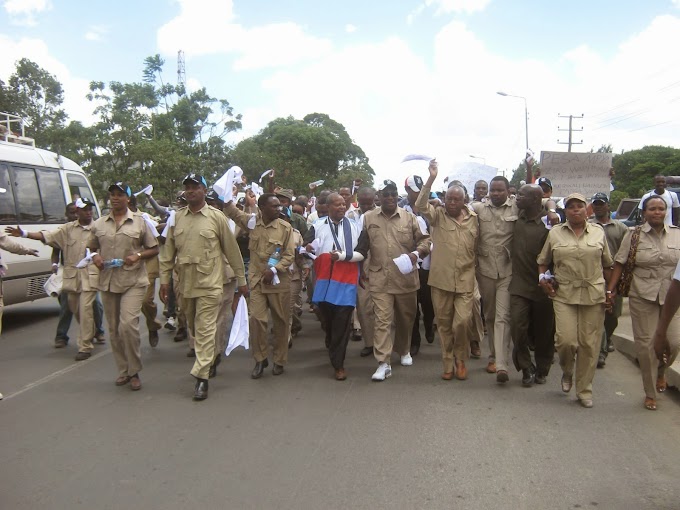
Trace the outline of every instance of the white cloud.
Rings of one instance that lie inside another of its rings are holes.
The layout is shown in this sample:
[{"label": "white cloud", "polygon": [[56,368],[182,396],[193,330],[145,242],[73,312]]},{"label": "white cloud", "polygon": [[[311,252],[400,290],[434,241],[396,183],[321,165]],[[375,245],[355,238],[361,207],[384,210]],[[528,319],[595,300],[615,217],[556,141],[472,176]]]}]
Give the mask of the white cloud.
[{"label": "white cloud", "polygon": [[348,33],[353,33],[357,31],[358,29],[358,27],[352,24],[346,24],[345,27],[345,32]]},{"label": "white cloud", "polygon": [[13,24],[28,26],[34,26],[38,23],[35,18],[36,14],[44,12],[52,8],[51,0],[5,0],[3,6],[6,12],[8,13]]},{"label": "white cloud", "polygon": [[84,38],[90,41],[102,41],[109,31],[107,26],[99,25],[94,25],[89,27],[88,31],[85,33]]},{"label": "white cloud", "polygon": [[428,7],[436,7],[436,14],[449,13],[469,13],[478,12],[484,10],[491,0],[425,0],[425,5]]},{"label": "white cloud", "polygon": [[0,75],[5,82],[15,70],[15,63],[22,58],[28,58],[55,76],[62,85],[64,92],[64,100],[63,107],[71,119],[80,121],[90,125],[93,121],[92,111],[94,106],[85,97],[89,90],[89,80],[74,76],[69,69],[50,53],[48,46],[43,40],[31,38],[22,38],[18,40],[0,33],[0,46],[3,50],[0,54]]},{"label": "white cloud", "polygon": [[177,0],[180,6],[180,14],[158,30],[157,38],[160,51],[166,54],[174,54],[180,49],[184,50],[187,57],[223,53],[236,55],[235,69],[253,69],[288,66],[296,63],[320,58],[332,49],[330,41],[308,35],[301,26],[290,22],[269,24],[251,28],[247,28],[237,23],[232,1],[208,0],[199,3],[191,0]]}]

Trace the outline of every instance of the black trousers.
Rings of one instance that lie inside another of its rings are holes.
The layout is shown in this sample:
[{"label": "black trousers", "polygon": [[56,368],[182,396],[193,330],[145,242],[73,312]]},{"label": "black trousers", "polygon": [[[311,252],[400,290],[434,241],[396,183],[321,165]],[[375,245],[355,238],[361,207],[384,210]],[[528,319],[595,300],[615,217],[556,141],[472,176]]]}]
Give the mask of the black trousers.
[{"label": "black trousers", "polygon": [[347,347],[353,327],[353,316],[354,306],[340,306],[325,302],[320,302],[318,306],[320,313],[326,336],[325,341],[329,351],[330,362],[334,369],[344,368],[344,363]]},{"label": "black trousers", "polygon": [[547,376],[551,366],[554,355],[554,315],[552,303],[548,298],[535,301],[516,295],[511,295],[510,307],[511,319],[511,333],[514,346],[513,351],[513,361],[518,371],[530,368],[533,364],[529,347],[530,336],[536,346],[534,352],[537,373]]},{"label": "black trousers", "polygon": [[416,314],[412,331],[411,346],[421,346],[420,324],[421,310],[426,337],[433,335],[434,312],[430,287],[427,282],[429,277],[429,270],[418,268],[419,273],[420,287],[417,293],[418,303],[416,306]]}]

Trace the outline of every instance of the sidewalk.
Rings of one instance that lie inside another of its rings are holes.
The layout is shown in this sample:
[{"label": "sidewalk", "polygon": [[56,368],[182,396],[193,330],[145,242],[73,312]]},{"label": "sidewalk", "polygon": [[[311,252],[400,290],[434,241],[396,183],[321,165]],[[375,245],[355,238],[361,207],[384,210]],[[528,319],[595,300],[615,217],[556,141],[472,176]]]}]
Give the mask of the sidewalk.
[{"label": "sidewalk", "polygon": [[[634,361],[636,357],[634,346],[632,326],[628,305],[628,299],[624,298],[622,315],[619,319],[618,326],[613,336],[613,342],[617,351],[621,352]],[[680,356],[676,361],[666,372],[666,377],[670,387],[680,388]]]}]

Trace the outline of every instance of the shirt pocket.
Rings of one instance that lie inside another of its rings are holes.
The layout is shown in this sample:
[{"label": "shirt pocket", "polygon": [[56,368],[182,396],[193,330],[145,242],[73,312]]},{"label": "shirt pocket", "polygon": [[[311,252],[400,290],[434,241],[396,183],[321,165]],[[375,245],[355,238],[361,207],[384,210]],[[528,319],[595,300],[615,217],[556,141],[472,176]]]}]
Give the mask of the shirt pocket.
[{"label": "shirt pocket", "polygon": [[214,231],[207,229],[199,231],[199,233],[203,246],[203,258],[207,259],[210,258],[220,251],[218,245],[219,241],[217,235]]},{"label": "shirt pocket", "polygon": [[675,269],[675,267],[680,259],[680,247],[676,245],[667,245],[667,249],[669,254],[670,261],[673,265],[673,269]]},{"label": "shirt pocket", "polygon": [[407,227],[400,227],[396,229],[395,234],[398,242],[403,246],[410,250],[410,249],[414,247],[415,243],[413,237],[413,233],[411,229]]},{"label": "shirt pocket", "polygon": [[173,234],[175,246],[177,250],[181,250],[184,247],[186,238],[185,230],[182,228],[175,228]]},{"label": "shirt pocket", "polygon": [[[139,240],[141,236],[141,231],[137,230],[124,230],[116,241],[124,243],[122,256],[123,260],[127,257],[143,250],[143,249]],[[140,260],[131,265],[123,265],[122,267],[124,271],[135,271],[139,269],[142,264],[141,260]]]},{"label": "shirt pocket", "polygon": [[217,253],[211,258],[202,259],[196,266],[196,280],[194,283],[194,287],[198,289],[208,289],[221,286],[223,279],[222,267],[221,265],[222,261],[220,257],[221,252]]}]

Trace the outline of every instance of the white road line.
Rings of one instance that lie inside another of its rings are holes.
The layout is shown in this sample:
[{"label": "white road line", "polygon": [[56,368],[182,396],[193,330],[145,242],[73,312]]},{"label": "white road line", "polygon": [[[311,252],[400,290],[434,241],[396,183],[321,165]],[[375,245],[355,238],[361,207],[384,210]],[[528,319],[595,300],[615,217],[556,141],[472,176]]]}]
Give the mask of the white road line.
[{"label": "white road line", "polygon": [[112,352],[110,348],[93,356],[87,360],[77,362],[27,385],[21,389],[11,394],[4,396],[4,400],[8,400],[24,393],[32,389],[42,385],[60,376],[70,372],[85,365],[89,362],[104,356]]}]

